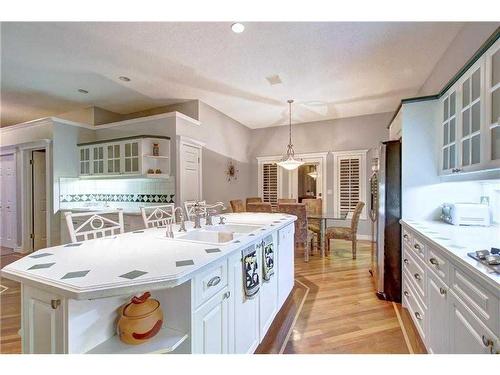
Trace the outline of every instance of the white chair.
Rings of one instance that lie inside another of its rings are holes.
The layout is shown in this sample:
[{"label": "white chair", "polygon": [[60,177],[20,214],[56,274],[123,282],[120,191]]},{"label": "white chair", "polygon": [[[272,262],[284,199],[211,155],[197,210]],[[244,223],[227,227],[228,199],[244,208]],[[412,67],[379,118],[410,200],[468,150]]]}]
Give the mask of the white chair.
[{"label": "white chair", "polygon": [[206,217],[207,210],[206,207],[206,201],[185,201],[184,204],[187,220],[192,221],[194,220],[194,207],[197,202],[199,204],[202,211],[200,216],[202,217]]},{"label": "white chair", "polygon": [[175,204],[164,204],[166,205],[151,206],[141,207],[142,218],[144,222],[145,228],[158,227],[164,227],[175,222],[175,217],[174,212]]},{"label": "white chair", "polygon": [[[84,241],[97,238],[101,238],[118,234],[124,233],[124,227],[123,212],[120,208],[116,210],[93,212],[78,213],[66,212],[65,216],[68,229],[72,243],[79,242],[78,237],[83,237],[79,239]],[[113,220],[108,217],[102,215],[118,215],[118,221]],[[83,217],[83,221],[77,220],[75,229],[74,219],[79,219]]]}]

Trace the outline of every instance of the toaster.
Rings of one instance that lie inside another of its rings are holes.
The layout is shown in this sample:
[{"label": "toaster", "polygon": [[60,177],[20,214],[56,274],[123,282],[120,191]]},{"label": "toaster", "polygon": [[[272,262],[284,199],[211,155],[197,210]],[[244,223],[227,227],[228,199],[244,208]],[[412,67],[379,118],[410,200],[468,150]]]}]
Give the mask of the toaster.
[{"label": "toaster", "polygon": [[446,222],[455,225],[484,226],[490,226],[490,210],[488,205],[475,203],[446,203],[442,205],[442,210],[441,219]]}]

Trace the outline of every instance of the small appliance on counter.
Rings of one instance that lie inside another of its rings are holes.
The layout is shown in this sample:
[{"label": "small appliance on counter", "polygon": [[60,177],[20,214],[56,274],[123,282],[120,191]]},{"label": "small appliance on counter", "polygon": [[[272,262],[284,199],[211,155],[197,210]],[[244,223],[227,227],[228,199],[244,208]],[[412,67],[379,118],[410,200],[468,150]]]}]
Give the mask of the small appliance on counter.
[{"label": "small appliance on counter", "polygon": [[441,219],[444,221],[453,225],[485,226],[490,226],[490,210],[488,205],[476,203],[444,203],[442,206],[442,210]]}]

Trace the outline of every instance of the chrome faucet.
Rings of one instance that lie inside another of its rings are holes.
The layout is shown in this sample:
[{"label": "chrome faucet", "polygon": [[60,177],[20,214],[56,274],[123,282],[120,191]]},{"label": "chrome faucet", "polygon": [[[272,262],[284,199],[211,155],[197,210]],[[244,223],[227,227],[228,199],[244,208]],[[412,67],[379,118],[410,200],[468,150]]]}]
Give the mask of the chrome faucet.
[{"label": "chrome faucet", "polygon": [[[201,214],[205,212],[206,206],[202,206],[198,201],[193,205],[194,223],[194,228],[197,229],[201,228]],[[208,211],[207,214],[208,216]]]},{"label": "chrome faucet", "polygon": [[180,222],[179,232],[186,232],[185,223],[184,213],[182,207],[175,207],[173,211],[174,220],[175,222],[175,214],[178,209],[180,212],[179,216]]},{"label": "chrome faucet", "polygon": [[[213,225],[212,218],[212,214],[218,213],[217,212],[216,208],[220,206],[223,211],[226,208],[223,202],[217,202],[217,203],[210,205],[206,206],[207,210],[206,217],[206,225]],[[219,223],[220,224],[224,224],[224,220],[221,216]]]}]

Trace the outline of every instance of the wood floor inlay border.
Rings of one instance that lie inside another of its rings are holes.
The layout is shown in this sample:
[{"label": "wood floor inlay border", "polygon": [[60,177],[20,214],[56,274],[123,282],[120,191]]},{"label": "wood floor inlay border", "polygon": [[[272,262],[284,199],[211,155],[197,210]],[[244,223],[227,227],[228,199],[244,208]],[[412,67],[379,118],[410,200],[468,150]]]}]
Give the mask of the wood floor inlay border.
[{"label": "wood floor inlay border", "polygon": [[413,346],[412,346],[407,333],[406,328],[402,320],[398,309],[395,302],[392,302],[393,307],[401,329],[407,347],[410,354],[414,354]]}]

